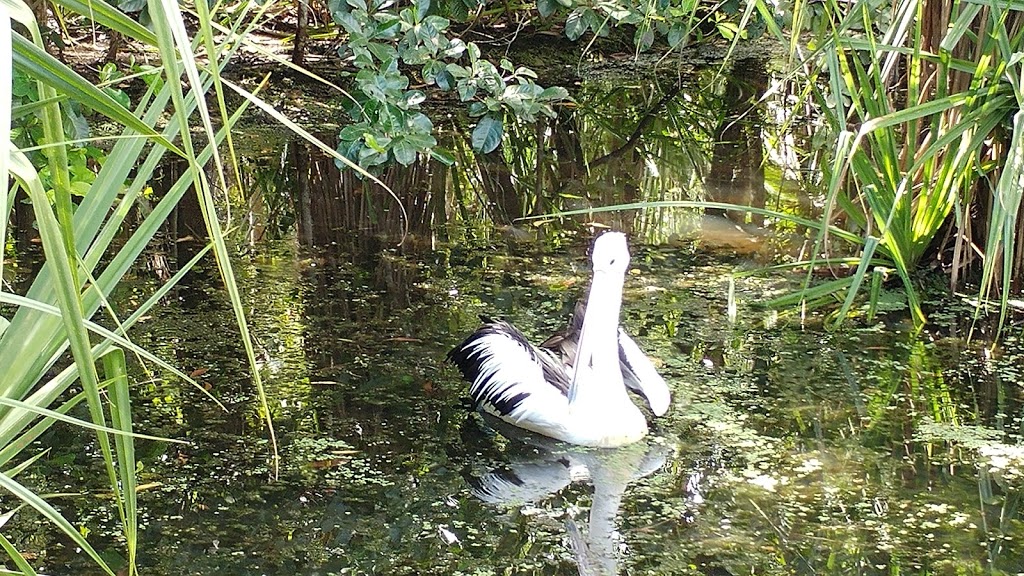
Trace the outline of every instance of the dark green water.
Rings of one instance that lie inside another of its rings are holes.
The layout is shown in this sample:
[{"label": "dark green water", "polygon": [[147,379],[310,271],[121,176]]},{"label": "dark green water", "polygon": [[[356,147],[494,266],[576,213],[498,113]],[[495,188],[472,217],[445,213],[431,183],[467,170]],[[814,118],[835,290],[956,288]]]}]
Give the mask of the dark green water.
[{"label": "dark green water", "polygon": [[[588,282],[587,237],[578,219],[550,222],[534,229],[518,217],[573,208],[665,199],[721,201],[817,218],[812,165],[777,166],[768,124],[752,111],[769,82],[764,69],[729,85],[714,69],[663,105],[656,84],[634,80],[581,86],[575,109],[544,127],[509,131],[501,152],[449,169],[420,163],[381,175],[402,196],[404,216],[389,193],[338,171],[333,159],[290,144],[274,158],[246,159],[244,204],[252,226],[236,235],[238,275],[276,428],[276,461],[217,269],[208,260],[131,332],[132,340],[193,375],[203,390],[135,365],[136,430],[186,441],[186,445],[139,440],[140,562],[143,575],[276,575],[704,574],[713,576],[783,574],[1024,574],[1020,496],[1024,458],[1020,329],[990,353],[983,338],[965,344],[967,306],[929,302],[930,331],[912,336],[898,297],[885,294],[877,322],[854,321],[831,333],[816,314],[779,316],[755,306],[797,285],[804,277],[737,278],[735,320],[730,320],[730,274],[805,254],[813,239],[797,226],[751,213],[742,231],[720,215],[663,208],[592,216],[629,233],[633,255],[623,308],[623,324],[657,363],[673,391],[674,404],[646,442],[611,452],[523,442],[491,431],[467,406],[466,385],[442,358],[475,327],[480,313],[507,318],[538,342],[562,327]],[[58,424],[38,441],[48,452],[17,479],[48,497],[117,566],[125,550],[92,434]],[[157,288],[161,271],[187,262],[203,233],[199,207],[185,198],[150,258],[150,269],[137,269],[112,300],[119,310],[131,310]],[[41,573],[67,575],[98,573],[50,524],[23,510],[3,530]],[[21,227],[13,283],[18,290],[31,278],[31,227]],[[790,150],[809,149],[815,130],[807,125]],[[414,233],[402,251],[390,240],[402,226]]]},{"label": "dark green water", "polygon": [[[579,574],[581,563],[588,574],[1015,574],[1024,570],[1020,513],[1021,348],[1013,338],[995,356],[950,335],[949,325],[915,338],[904,331],[899,310],[881,318],[883,323],[831,333],[792,317],[765,323],[766,313],[749,306],[777,287],[755,280],[738,282],[738,321],[727,319],[728,272],[742,262],[713,260],[685,248],[634,246],[622,321],[660,365],[675,397],[669,415],[655,422],[650,441],[618,451],[583,451],[564,446],[536,446],[495,434],[466,408],[465,385],[442,360],[446,351],[476,326],[479,312],[506,317],[538,340],[562,325],[587,281],[584,239],[568,236],[558,248],[461,239],[457,245],[400,254],[394,250],[305,255],[284,244],[238,261],[242,286],[252,317],[278,435],[280,458],[278,479],[228,307],[214,270],[203,269],[135,334],[136,341],[180,365],[228,407],[225,413],[199,391],[158,374],[140,374],[135,398],[140,431],[189,441],[187,446],[139,441],[142,523],[140,560],[145,574]],[[54,448],[30,480],[56,493],[101,489],[103,474],[91,453],[92,437],[60,427],[43,441]],[[37,568],[51,574],[91,573],[95,570],[44,523],[21,522],[12,534],[37,552]],[[101,498],[73,496],[53,499],[110,555],[121,549]],[[519,487],[520,502],[486,502],[478,495],[511,470],[530,481]]]}]

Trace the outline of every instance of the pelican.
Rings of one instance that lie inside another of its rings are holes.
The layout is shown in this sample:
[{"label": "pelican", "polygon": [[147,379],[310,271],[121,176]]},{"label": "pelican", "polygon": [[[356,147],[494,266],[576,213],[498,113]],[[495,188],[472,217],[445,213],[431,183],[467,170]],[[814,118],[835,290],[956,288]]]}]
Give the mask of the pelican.
[{"label": "pelican", "polygon": [[585,309],[578,307],[567,333],[548,339],[543,348],[532,345],[520,331],[507,322],[484,318],[484,324],[448,354],[448,359],[456,365],[470,385],[470,395],[477,409],[508,424],[553,438],[579,445],[601,447],[621,446],[640,440],[648,431],[646,417],[627,395],[627,385],[644,397],[655,415],[663,415],[669,406],[669,392],[665,382],[633,340],[618,327],[625,273],[629,263],[629,254],[624,233],[608,232],[596,238],[592,251],[593,277]]},{"label": "pelican", "polygon": [[[619,363],[626,387],[631,391],[642,396],[655,416],[662,416],[667,412],[671,398],[667,385],[650,361],[635,342],[620,326],[617,331]],[[576,306],[568,327],[563,332],[554,334],[539,346],[553,352],[562,360],[570,372],[574,365],[579,345],[579,340],[587,307],[585,301],[579,301]]]}]

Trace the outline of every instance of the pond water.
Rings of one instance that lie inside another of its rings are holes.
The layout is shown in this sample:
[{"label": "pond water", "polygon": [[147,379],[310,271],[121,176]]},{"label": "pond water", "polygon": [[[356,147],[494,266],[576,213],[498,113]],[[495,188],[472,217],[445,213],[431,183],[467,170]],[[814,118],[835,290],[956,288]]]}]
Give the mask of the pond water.
[{"label": "pond water", "polygon": [[[1024,569],[1017,451],[998,442],[1016,442],[1022,422],[1017,343],[1012,340],[1001,359],[938,333],[916,337],[886,324],[831,333],[790,320],[765,328],[762,311],[741,305],[736,323],[727,314],[728,271],[735,265],[674,247],[634,246],[622,321],[658,363],[673,392],[673,406],[647,441],[617,451],[528,443],[496,434],[466,407],[466,386],[443,361],[444,353],[477,325],[478,312],[503,316],[539,340],[563,324],[587,279],[584,239],[568,239],[560,249],[488,244],[467,239],[462,244],[403,255],[394,250],[303,258],[284,246],[241,261],[240,274],[260,343],[282,458],[277,480],[226,302],[211,270],[200,271],[137,336],[137,341],[179,362],[227,406],[225,413],[197,390],[160,378],[139,385],[135,400],[145,432],[189,440],[187,446],[140,441],[143,565],[146,574],[598,574],[1017,573]],[[90,436],[50,438],[45,480],[56,491],[71,491],[98,471],[86,455]],[[39,538],[41,569],[54,574],[80,573],[89,566],[42,526],[25,538]],[[83,500],[80,521],[102,540],[115,525]],[[755,302],[772,287],[753,282],[739,284],[740,302]]]},{"label": "pond water", "polygon": [[[1019,332],[1011,331],[999,348],[964,340],[963,311],[948,302],[930,303],[932,330],[913,335],[899,306],[831,333],[815,313],[779,315],[756,305],[798,284],[804,276],[730,277],[764,258],[762,236],[712,213],[621,213],[608,222],[631,233],[632,264],[626,281],[622,323],[655,361],[673,392],[673,405],[642,443],[616,450],[587,450],[495,432],[469,409],[465,384],[443,356],[478,325],[480,313],[509,319],[536,342],[562,327],[588,283],[587,229],[576,222],[534,229],[517,223],[493,228],[458,220],[475,204],[501,205],[501,185],[473,194],[432,172],[388,183],[412,182],[405,222],[412,231],[400,248],[383,230],[399,220],[394,210],[368,211],[369,187],[345,181],[324,192],[324,170],[319,183],[253,176],[249,184],[298,189],[290,205],[269,194],[248,203],[261,222],[239,235],[238,277],[255,333],[276,429],[277,462],[248,375],[232,314],[215,266],[202,263],[132,335],[136,342],[190,372],[204,390],[137,368],[134,399],[140,432],[185,440],[187,445],[138,440],[141,521],[140,562],[144,574],[587,574],[1024,574],[1024,526],[1019,513],[1024,415]],[[104,474],[90,435],[58,425],[39,441],[51,451],[22,478],[46,492],[112,562],[123,548],[111,509],[83,491],[103,491]],[[649,190],[684,190],[696,172],[678,164],[657,173],[634,157],[638,170],[613,172],[584,194],[566,185],[558,189],[560,206],[653,198]],[[93,574],[91,563],[41,520],[18,517],[7,531],[45,574]],[[158,285],[166,255],[156,254],[115,297],[122,305],[144,297]],[[179,220],[168,230],[170,262],[180,264],[198,249]],[[765,169],[751,171],[749,159],[731,164],[748,188],[765,189]],[[512,217],[544,210],[546,198],[503,204]],[[601,196],[611,187],[629,192],[623,181],[637,181],[635,198]],[[780,193],[774,205],[810,206],[806,200]],[[725,186],[743,202],[766,204],[735,186]],[[695,221],[703,232],[696,240],[682,238]],[[435,187],[457,201],[432,202]],[[329,202],[355,189],[352,204]],[[575,135],[576,146],[594,146],[594,139]],[[600,102],[622,109],[607,94]]]}]

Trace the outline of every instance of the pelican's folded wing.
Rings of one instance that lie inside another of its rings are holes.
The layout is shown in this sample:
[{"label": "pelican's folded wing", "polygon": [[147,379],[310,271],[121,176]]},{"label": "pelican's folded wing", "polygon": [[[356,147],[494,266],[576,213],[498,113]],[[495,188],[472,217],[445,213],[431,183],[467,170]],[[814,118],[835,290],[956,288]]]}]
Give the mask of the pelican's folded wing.
[{"label": "pelican's folded wing", "polygon": [[667,412],[671,400],[669,388],[650,360],[624,330],[619,328],[618,334],[619,354],[624,380],[628,388],[644,397],[647,401],[653,413],[657,416],[662,416]]},{"label": "pelican's folded wing", "polygon": [[507,422],[547,435],[565,420],[568,402],[566,395],[569,385],[564,366],[547,351],[532,346],[516,328],[504,321],[493,321],[482,326],[448,354],[448,359],[459,368],[464,378],[470,382],[469,393],[477,409],[498,417]]}]

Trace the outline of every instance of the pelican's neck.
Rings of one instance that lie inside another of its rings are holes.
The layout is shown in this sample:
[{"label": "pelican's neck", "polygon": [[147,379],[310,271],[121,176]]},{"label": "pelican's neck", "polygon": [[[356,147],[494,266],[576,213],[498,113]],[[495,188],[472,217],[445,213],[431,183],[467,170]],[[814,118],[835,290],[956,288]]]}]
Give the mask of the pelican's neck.
[{"label": "pelican's neck", "polygon": [[592,406],[596,402],[606,403],[613,402],[618,403],[626,394],[619,362],[617,335],[624,277],[620,274],[601,271],[595,273],[590,291],[578,348],[569,394],[570,406]]}]

